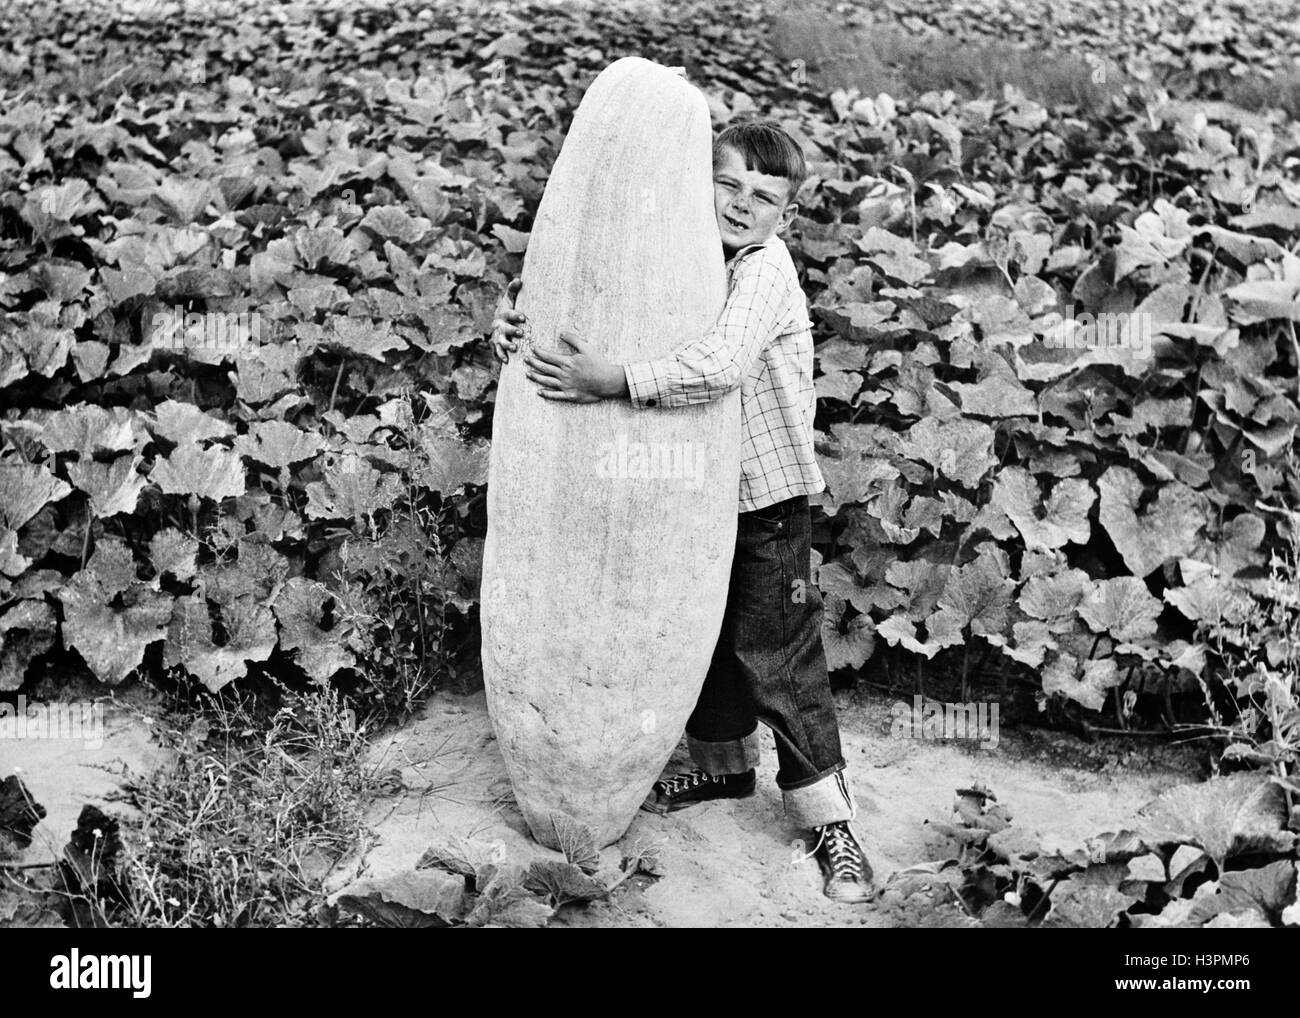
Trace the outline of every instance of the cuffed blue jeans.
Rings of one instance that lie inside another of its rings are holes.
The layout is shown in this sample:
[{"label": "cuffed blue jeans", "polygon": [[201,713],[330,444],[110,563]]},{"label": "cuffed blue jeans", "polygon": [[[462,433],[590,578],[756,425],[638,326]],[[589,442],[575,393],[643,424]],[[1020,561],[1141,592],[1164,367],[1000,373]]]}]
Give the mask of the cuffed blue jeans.
[{"label": "cuffed blue jeans", "polygon": [[685,728],[693,764],[713,775],[742,773],[757,765],[759,754],[757,724],[761,721],[774,733],[779,767],[777,777],[788,818],[808,828],[855,817],[857,808],[847,785],[836,714],[822,642],[823,600],[810,575],[811,520],[807,496],[801,496],[758,510],[740,514],[727,603],[720,636],[697,704]]}]

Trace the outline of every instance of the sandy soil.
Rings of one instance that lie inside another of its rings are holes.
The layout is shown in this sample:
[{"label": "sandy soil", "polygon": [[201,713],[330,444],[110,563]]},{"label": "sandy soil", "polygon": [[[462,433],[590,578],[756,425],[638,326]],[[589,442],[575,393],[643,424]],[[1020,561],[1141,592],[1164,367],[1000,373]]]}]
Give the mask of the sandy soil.
[{"label": "sandy soil", "polygon": [[93,804],[112,814],[127,815],[127,805],[109,800],[127,774],[146,773],[166,758],[164,752],[152,739],[149,727],[140,717],[158,703],[158,696],[139,684],[105,697],[102,687],[70,686],[47,698],[36,692],[27,697],[30,704],[55,702],[95,703],[102,722],[83,727],[83,734],[95,733],[99,738],[16,739],[0,738],[0,778],[18,772],[31,797],[47,811],[45,818],[33,829],[31,843],[11,861],[20,864],[44,863],[60,858],[84,805]]},{"label": "sandy soil", "polygon": [[[979,782],[993,791],[1013,815],[1013,822],[1060,846],[1083,846],[1085,838],[1131,825],[1134,813],[1164,788],[1201,779],[1194,755],[1138,739],[1085,743],[1072,736],[1002,724],[1000,744],[986,749],[973,742],[891,738],[888,733],[892,698],[874,693],[837,693],[850,783],[858,803],[857,828],[882,888],[894,873],[950,854],[928,821],[951,820],[955,789]],[[551,924],[590,926],[895,926],[916,924],[918,901],[886,890],[874,903],[849,906],[825,900],[816,861],[801,858],[800,842],[809,836],[786,821],[775,781],[775,752],[767,732],[758,790],[751,798],[699,806],[667,816],[639,813],[623,842],[647,841],[658,844],[663,877],[629,879],[608,902],[563,909]],[[510,859],[524,864],[534,858],[558,857],[532,841],[513,797],[481,694],[467,696],[439,694],[408,724],[375,737],[369,761],[400,774],[399,792],[376,799],[369,812],[373,841],[330,873],[326,890],[336,892],[360,876],[379,878],[412,868],[431,842],[446,833],[502,845]],[[19,767],[33,795],[49,811],[18,863],[37,863],[58,857],[84,803],[122,810],[107,799],[126,771],[145,772],[163,758],[139,718],[151,695],[138,690],[120,703],[105,703],[102,746],[66,741],[0,740],[0,777]],[[670,771],[689,766],[684,743],[668,766]],[[617,865],[620,844],[605,849],[605,864]]]},{"label": "sandy soil", "polygon": [[[1129,826],[1136,810],[1165,788],[1199,779],[1192,754],[1139,746],[1154,740],[1116,740],[1092,746],[1070,736],[1002,726],[1000,745],[983,749],[973,742],[890,738],[888,734],[891,697],[838,694],[843,744],[859,812],[855,824],[882,887],[893,873],[947,854],[926,821],[951,819],[955,790],[980,781],[1012,812],[1014,822],[1057,844],[1083,847],[1085,838]],[[785,821],[775,782],[775,752],[768,734],[757,794],[748,799],[700,805],[665,817],[640,812],[625,839],[659,843],[663,878],[627,881],[608,902],[563,909],[552,925],[641,926],[900,926],[915,919],[916,900],[900,911],[898,894],[886,894],[867,905],[838,905],[823,898],[817,863],[799,858],[798,841],[808,836]],[[411,867],[441,832],[503,845],[512,861],[557,856],[533,842],[515,804],[481,693],[470,697],[436,696],[416,720],[374,741],[374,762],[399,770],[406,790],[375,803],[371,819],[377,842],[330,877],[332,891],[359,876],[380,878]],[[689,766],[683,742],[668,769]],[[605,850],[605,863],[616,865],[620,850],[618,844]]]}]

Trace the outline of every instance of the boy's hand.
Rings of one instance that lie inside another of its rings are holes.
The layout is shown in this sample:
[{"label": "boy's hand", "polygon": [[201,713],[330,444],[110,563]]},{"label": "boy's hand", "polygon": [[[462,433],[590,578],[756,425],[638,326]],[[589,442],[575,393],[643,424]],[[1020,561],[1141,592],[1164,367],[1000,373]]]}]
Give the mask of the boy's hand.
[{"label": "boy's hand", "polygon": [[518,350],[514,338],[523,338],[528,321],[523,313],[514,309],[514,301],[522,285],[522,280],[516,279],[507,286],[505,298],[509,305],[499,310],[493,324],[493,329],[490,342],[493,353],[497,360],[504,364],[509,362],[509,354]]},{"label": "boy's hand", "polygon": [[623,367],[607,362],[590,344],[569,332],[560,333],[560,338],[577,352],[571,355],[555,350],[543,350],[533,347],[525,354],[526,376],[539,386],[539,395],[547,399],[580,403],[593,403],[605,398],[613,398],[628,392]]}]

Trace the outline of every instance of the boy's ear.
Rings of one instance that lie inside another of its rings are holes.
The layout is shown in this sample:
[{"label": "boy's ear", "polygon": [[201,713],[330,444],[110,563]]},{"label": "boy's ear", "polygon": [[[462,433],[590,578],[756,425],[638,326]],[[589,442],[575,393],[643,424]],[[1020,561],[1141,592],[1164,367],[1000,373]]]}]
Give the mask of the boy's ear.
[{"label": "boy's ear", "polygon": [[798,213],[799,209],[798,203],[793,202],[789,202],[783,210],[777,229],[778,234],[782,232],[787,228]]}]

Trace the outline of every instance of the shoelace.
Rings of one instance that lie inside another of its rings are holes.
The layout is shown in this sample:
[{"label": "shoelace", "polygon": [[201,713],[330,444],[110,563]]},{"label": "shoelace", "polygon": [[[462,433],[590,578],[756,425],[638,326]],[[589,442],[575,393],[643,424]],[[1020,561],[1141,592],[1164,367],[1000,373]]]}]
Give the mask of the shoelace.
[{"label": "shoelace", "polygon": [[825,839],[832,869],[836,874],[850,876],[857,880],[863,880],[863,874],[860,851],[854,843],[847,826],[842,827],[836,825],[825,829],[829,832]]},{"label": "shoelace", "polygon": [[855,847],[851,830],[847,822],[824,825],[820,828],[818,840],[811,851],[803,855],[803,860],[813,857],[825,842],[833,873],[837,875],[848,875],[860,881],[865,879],[862,867],[860,850]]},{"label": "shoelace", "polygon": [[656,784],[663,793],[674,794],[717,780],[700,769],[695,769],[687,773],[677,775],[669,779],[662,780]]}]

